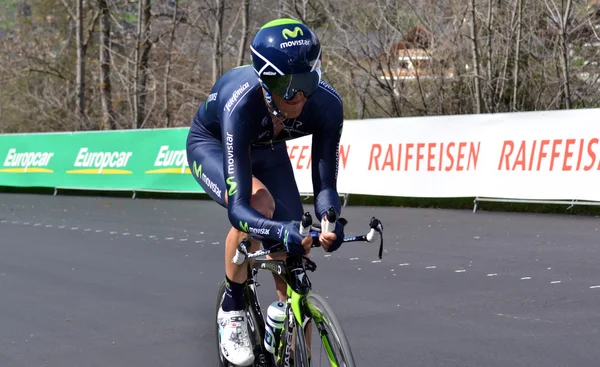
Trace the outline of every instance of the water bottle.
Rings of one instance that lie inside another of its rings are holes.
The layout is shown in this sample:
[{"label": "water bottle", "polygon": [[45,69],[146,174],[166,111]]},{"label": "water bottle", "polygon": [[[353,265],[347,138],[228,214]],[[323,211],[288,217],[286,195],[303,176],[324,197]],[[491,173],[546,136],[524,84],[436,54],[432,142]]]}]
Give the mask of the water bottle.
[{"label": "water bottle", "polygon": [[285,315],[285,303],[279,301],[275,301],[267,308],[267,315],[266,322],[264,343],[265,347],[271,354],[275,353],[276,349],[279,345],[279,340],[283,326]]}]

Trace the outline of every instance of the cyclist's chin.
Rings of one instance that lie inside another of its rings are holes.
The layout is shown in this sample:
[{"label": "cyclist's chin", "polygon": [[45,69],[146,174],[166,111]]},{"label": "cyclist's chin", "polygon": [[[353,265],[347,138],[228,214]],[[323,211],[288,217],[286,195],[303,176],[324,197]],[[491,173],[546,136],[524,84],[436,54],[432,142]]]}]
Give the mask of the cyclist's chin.
[{"label": "cyclist's chin", "polygon": [[297,118],[301,113],[304,105],[304,101],[299,101],[301,102],[294,102],[290,103],[286,102],[282,103],[280,107],[279,108],[284,114],[287,118]]}]

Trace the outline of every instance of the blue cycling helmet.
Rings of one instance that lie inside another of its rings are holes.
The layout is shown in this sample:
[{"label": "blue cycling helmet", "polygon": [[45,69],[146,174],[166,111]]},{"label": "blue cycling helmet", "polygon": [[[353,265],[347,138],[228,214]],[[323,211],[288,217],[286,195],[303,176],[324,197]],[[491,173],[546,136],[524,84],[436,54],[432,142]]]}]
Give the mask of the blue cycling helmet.
[{"label": "blue cycling helmet", "polygon": [[267,100],[277,116],[279,111],[272,101],[271,94],[276,94],[287,100],[291,100],[300,91],[308,98],[317,90],[321,77],[321,47],[318,38],[311,29],[304,24],[294,19],[282,18],[267,23],[260,29],[254,37],[251,46],[252,65],[262,86],[267,92]]}]

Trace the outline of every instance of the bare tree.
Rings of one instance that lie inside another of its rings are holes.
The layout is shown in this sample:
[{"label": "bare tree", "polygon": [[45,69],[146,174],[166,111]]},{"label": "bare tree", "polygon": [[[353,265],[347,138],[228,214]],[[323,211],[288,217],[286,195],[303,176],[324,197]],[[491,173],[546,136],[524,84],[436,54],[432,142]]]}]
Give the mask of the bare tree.
[{"label": "bare tree", "polygon": [[100,65],[101,69],[100,78],[100,88],[101,92],[100,96],[102,108],[102,124],[105,129],[116,129],[117,127],[113,114],[112,101],[111,68],[111,55],[110,51],[111,45],[111,24],[109,10],[106,0],[98,0],[100,12],[100,48],[99,52],[100,56]]},{"label": "bare tree", "polygon": [[475,0],[471,0],[470,4],[471,6],[471,20],[470,24],[472,47],[472,61],[475,74],[474,77],[475,99],[475,105],[476,113],[479,114],[482,112],[481,103],[481,78],[480,65],[478,44],[477,33],[476,10]]},{"label": "bare tree", "polygon": [[225,8],[225,0],[216,0],[216,19],[214,29],[213,52],[213,72],[212,77],[213,83],[222,75],[223,71],[223,56],[222,33],[223,23]]},{"label": "bare tree", "polygon": [[244,62],[244,58],[248,37],[249,30],[250,12],[250,0],[242,0],[242,26],[237,64],[237,66],[241,66]]},{"label": "bare tree", "polygon": [[141,128],[146,120],[147,81],[148,75],[148,69],[149,57],[152,44],[150,37],[151,9],[151,0],[139,0],[137,37],[136,58],[134,77],[135,81],[135,115],[133,128]]}]

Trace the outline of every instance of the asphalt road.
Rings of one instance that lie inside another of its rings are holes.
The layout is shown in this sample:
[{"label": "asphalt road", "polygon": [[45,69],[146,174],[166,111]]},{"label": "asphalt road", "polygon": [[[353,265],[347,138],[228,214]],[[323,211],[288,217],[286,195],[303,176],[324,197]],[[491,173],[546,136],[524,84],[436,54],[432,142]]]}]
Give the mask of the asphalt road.
[{"label": "asphalt road", "polygon": [[[310,276],[316,291],[327,297],[345,328],[359,366],[377,366],[560,367],[598,366],[600,355],[600,232],[599,218],[441,210],[350,207],[343,214],[350,221],[347,234],[365,232],[370,217],[376,215],[385,224],[385,253],[382,261],[377,263],[377,245],[351,243],[327,257],[319,248],[311,254],[319,269]],[[192,367],[217,365],[214,331],[214,309],[217,287],[223,276],[223,242],[228,229],[225,211],[208,201],[143,200],[2,194],[0,198],[0,367],[89,367]],[[260,293],[263,306],[275,297],[270,276],[263,276]]]}]

